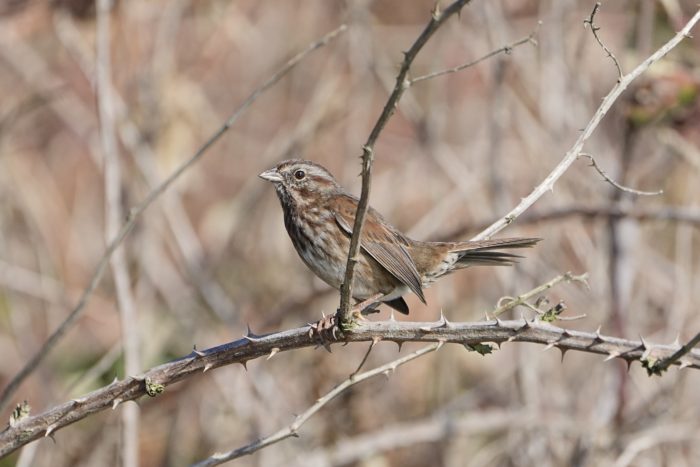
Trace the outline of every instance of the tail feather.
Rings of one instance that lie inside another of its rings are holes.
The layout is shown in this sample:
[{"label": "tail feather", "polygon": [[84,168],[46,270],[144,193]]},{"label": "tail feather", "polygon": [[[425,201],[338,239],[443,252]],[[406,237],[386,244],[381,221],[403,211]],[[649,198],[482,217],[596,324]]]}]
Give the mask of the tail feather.
[{"label": "tail feather", "polygon": [[456,243],[451,251],[458,254],[458,258],[455,264],[455,268],[461,268],[473,265],[511,265],[518,262],[516,261],[523,256],[498,250],[505,248],[528,248],[537,244],[542,239],[538,238],[507,238],[503,239],[493,239],[470,242]]}]

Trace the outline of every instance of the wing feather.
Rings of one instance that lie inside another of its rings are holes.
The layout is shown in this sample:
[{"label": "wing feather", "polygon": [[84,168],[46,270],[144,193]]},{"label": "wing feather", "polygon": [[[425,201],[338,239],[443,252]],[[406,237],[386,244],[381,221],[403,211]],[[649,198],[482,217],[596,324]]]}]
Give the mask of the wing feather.
[{"label": "wing feather", "polygon": [[[422,289],[422,280],[414,262],[407,249],[408,242],[404,236],[384,221],[377,212],[370,208],[367,213],[365,225],[361,241],[361,248],[397,279],[412,291],[425,303],[425,299]],[[347,201],[354,201],[336,209],[335,214],[336,221],[340,228],[348,234],[352,236],[352,227],[357,201],[349,196]]]}]

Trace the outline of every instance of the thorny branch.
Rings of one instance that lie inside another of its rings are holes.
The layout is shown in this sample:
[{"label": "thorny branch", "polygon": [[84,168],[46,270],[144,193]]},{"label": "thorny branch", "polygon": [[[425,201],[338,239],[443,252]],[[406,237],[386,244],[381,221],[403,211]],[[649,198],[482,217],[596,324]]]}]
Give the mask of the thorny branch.
[{"label": "thorny branch", "polygon": [[698,333],[688,342],[668,357],[653,361],[649,361],[645,367],[650,375],[660,375],[668,369],[672,365],[679,361],[683,356],[687,354],[700,343],[700,333]]},{"label": "thorny branch", "polygon": [[442,341],[422,348],[403,357],[362,373],[355,372],[318,400],[312,406],[296,417],[293,423],[264,438],[255,441],[247,445],[228,452],[215,454],[200,462],[196,463],[193,467],[206,467],[218,465],[224,462],[248,455],[266,447],[293,436],[298,436],[298,430],[305,422],[337,396],[352,386],[377,375],[392,373],[401,365],[440,348]]},{"label": "thorny branch", "polygon": [[463,7],[471,0],[457,0],[444,10],[440,12],[437,4],[427,25],[408,51],[404,53],[404,58],[397,76],[394,88],[388,99],[363,148],[362,159],[362,183],[361,194],[355,216],[346,266],[345,275],[340,294],[340,307],[338,311],[338,322],[341,326],[349,321],[349,313],[351,305],[352,291],[355,267],[360,246],[360,239],[368,206],[371,183],[371,169],[373,157],[374,146],[381,132],[396,109],[399,101],[410,83],[406,77],[415,58],[419,52],[437,30],[453,15],[460,12]]},{"label": "thorny branch", "polygon": [[[497,308],[487,314],[486,318],[489,319],[495,318],[508,311],[518,306],[526,304],[529,300],[552,288],[556,285],[563,281],[570,282],[578,282],[582,283],[589,288],[587,280],[588,276],[587,273],[576,275],[568,272],[558,276],[547,282],[525,293],[521,294],[516,297],[503,297],[499,302]],[[507,303],[500,304],[503,300]]]},{"label": "thorny branch", "polygon": [[629,73],[621,77],[611,91],[607,94],[573,146],[559,163],[535,189],[507,214],[471,239],[478,240],[489,238],[510,224],[546,193],[552,190],[556,181],[565,173],[581,152],[585,143],[592,134],[614,103],[628,86],[651,66],[665,56],[685,38],[689,35],[690,31],[700,19],[700,11],[699,9],[683,28],[671,39]]},{"label": "thorny branch", "polygon": [[653,196],[663,194],[663,190],[651,191],[643,191],[623,186],[611,178],[607,174],[597,163],[594,157],[589,154],[585,153],[580,153],[579,156],[588,158],[591,162],[591,166],[595,168],[598,173],[609,183],[616,188],[622,191],[637,195],[644,196]]},{"label": "thorny branch", "polygon": [[588,19],[584,19],[584,26],[589,25],[594,36],[596,40],[606,53],[608,57],[610,57],[614,63],[617,69],[618,73],[618,82],[622,79],[623,73],[620,65],[616,57],[611,51],[602,41],[597,34],[601,27],[597,27],[594,22],[594,18],[598,11],[602,6],[601,2],[596,2],[596,3]]},{"label": "thorny branch", "polygon": [[209,148],[223,136],[253,103],[266,91],[275,84],[290,71],[310,53],[327,44],[341,33],[347,29],[346,25],[342,25],[318,40],[312,43],[291,58],[276,72],[261,85],[255,89],[216,132],[186,161],[158,186],[154,189],[138,204],[131,209],[126,221],[121,227],[116,235],[108,245],[93,274],[88,285],[83,292],[78,302],[63,322],[50,336],[33,356],[3,390],[0,400],[0,411],[4,408],[19,386],[34,370],[55,346],[80,316],[99,283],[113,254],[134,227],[140,215],[190,167],[203,157]]},{"label": "thorny branch", "polygon": [[[316,345],[316,341],[308,335],[308,326],[261,336],[249,335],[241,339],[203,351],[195,350],[188,356],[153,368],[141,374],[121,380],[50,409],[43,413],[23,419],[0,433],[0,459],[33,440],[52,435],[62,428],[95,413],[147,395],[155,396],[174,383],[209,370],[234,363],[245,365],[248,361],[258,358],[278,355],[282,352]],[[568,330],[536,320],[500,320],[453,323],[443,317],[435,322],[360,321],[352,331],[345,334],[347,342],[391,341],[400,345],[406,342],[440,342],[461,344],[470,349],[477,344],[492,342],[498,345],[509,342],[528,342],[543,345],[548,349],[556,347],[563,353],[570,350],[606,355],[606,360],[621,358],[629,364],[635,361],[649,362],[667,358],[680,350],[677,344],[655,345],[639,340],[635,341],[602,335],[599,330],[588,332]],[[700,350],[692,349],[670,363],[679,367],[700,369]]]}]

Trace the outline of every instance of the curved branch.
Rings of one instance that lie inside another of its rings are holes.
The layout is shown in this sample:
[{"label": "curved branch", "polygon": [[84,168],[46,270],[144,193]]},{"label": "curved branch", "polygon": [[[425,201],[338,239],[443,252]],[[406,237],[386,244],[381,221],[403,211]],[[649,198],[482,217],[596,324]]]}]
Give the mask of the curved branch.
[{"label": "curved branch", "polygon": [[564,174],[577,158],[581,152],[585,143],[589,138],[615,102],[626,88],[652,65],[665,56],[685,38],[689,36],[690,31],[700,19],[700,10],[698,10],[688,23],[670,40],[628,74],[621,76],[611,91],[606,95],[601,104],[573,146],[559,163],[535,189],[507,214],[471,239],[478,240],[489,238],[510,224],[546,193],[552,190],[556,181]]},{"label": "curved branch", "polygon": [[[49,436],[58,430],[97,412],[116,407],[124,402],[137,399],[145,395],[156,396],[171,384],[218,367],[238,363],[245,365],[247,361],[266,356],[272,356],[282,352],[316,345],[315,340],[309,337],[309,326],[260,336],[250,335],[238,340],[202,351],[195,350],[188,356],[153,368],[139,375],[121,380],[50,409],[43,413],[23,419],[0,433],[0,458],[36,439]],[[356,323],[355,327],[344,334],[346,342],[390,341],[399,344],[407,342],[441,342],[465,345],[470,349],[477,344],[492,342],[498,345],[508,342],[528,342],[543,345],[547,348],[557,348],[563,353],[569,350],[605,355],[606,359],[621,358],[629,364],[638,360],[647,368],[655,362],[668,358],[680,350],[680,345],[653,345],[641,340],[635,341],[602,335],[599,331],[591,332],[574,331],[537,321],[517,320],[450,323],[443,317],[437,322],[364,321]],[[681,368],[700,369],[700,350],[694,349],[671,362]]]}]

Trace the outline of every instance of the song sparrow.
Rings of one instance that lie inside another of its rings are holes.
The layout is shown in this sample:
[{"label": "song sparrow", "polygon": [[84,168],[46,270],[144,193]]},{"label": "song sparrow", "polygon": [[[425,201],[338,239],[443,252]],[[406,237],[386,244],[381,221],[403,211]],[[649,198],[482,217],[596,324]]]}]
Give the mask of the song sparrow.
[{"label": "song sparrow", "polygon": [[[402,297],[410,290],[425,304],[423,289],[443,275],[473,265],[510,265],[520,256],[496,250],[502,248],[521,248],[534,246],[540,238],[511,238],[458,242],[426,242],[409,239],[390,224],[375,210],[370,207],[367,212],[361,238],[361,250],[357,264],[353,288],[353,298],[361,302],[376,297],[375,303],[382,302],[407,315],[410,310]],[[319,277],[334,288],[339,289],[344,279],[348,251],[358,199],[343,190],[327,169],[313,162],[302,160],[287,160],[260,174],[260,177],[273,183],[283,209],[285,226],[294,246],[302,260]]]}]

